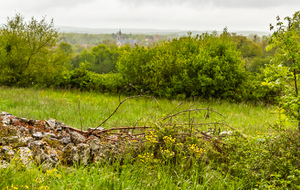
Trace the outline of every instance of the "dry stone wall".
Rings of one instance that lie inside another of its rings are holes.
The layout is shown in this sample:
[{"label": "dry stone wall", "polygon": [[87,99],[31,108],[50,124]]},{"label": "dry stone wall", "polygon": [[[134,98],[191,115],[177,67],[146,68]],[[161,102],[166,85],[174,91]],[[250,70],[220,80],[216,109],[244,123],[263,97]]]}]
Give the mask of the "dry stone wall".
[{"label": "dry stone wall", "polygon": [[[7,112],[0,112],[0,167],[6,167],[14,156],[19,156],[25,166],[30,162],[42,163],[54,166],[60,162],[60,163],[68,165],[77,164],[81,164],[85,165],[96,162],[103,161],[121,154],[125,152],[129,146],[131,147],[138,148],[138,144],[132,142],[137,142],[138,137],[134,137],[134,141],[127,134],[117,135],[105,133],[101,135],[94,135],[88,131],[95,131],[92,127],[87,131],[82,131],[73,128],[61,122],[51,119],[42,121],[17,117]],[[98,128],[96,131],[101,132],[105,128]]]}]

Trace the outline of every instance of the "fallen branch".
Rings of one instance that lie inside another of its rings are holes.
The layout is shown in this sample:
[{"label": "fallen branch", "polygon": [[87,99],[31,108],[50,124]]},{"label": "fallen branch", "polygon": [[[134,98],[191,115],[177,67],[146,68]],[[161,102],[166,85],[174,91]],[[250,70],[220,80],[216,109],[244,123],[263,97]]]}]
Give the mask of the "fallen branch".
[{"label": "fallen branch", "polygon": [[95,129],[91,130],[90,134],[91,133],[92,134],[96,134],[107,133],[114,130],[122,130],[137,129],[145,129],[150,128],[152,127],[144,126],[142,127],[119,127],[107,129],[99,131],[95,131]]},{"label": "fallen branch", "polygon": [[[176,124],[177,126],[184,125],[191,125],[195,126],[200,125],[226,125],[226,123],[213,122],[211,123],[199,123],[195,124],[183,123]],[[166,124],[164,125],[171,126],[175,124],[172,123],[168,124]]]},{"label": "fallen branch", "polygon": [[213,139],[216,137],[214,136],[212,136],[204,132],[201,132],[202,135],[208,138],[206,139],[209,140],[215,147],[220,153],[226,154],[219,145],[220,144],[222,144],[228,146],[227,144],[222,142],[217,139]]},{"label": "fallen branch", "polygon": [[137,98],[141,97],[152,98],[157,101],[154,97],[150,96],[145,96],[144,94],[148,93],[148,91],[146,92],[145,93],[141,95],[131,96],[126,98],[122,101],[120,101],[119,105],[117,107],[110,116],[100,123],[96,128],[91,131],[92,134],[95,130],[96,130],[111,118],[117,111],[123,103],[130,99]]},{"label": "fallen branch", "polygon": [[177,108],[181,106],[183,102],[181,102],[169,113],[168,113],[166,117],[167,117],[173,113]]},{"label": "fallen branch", "polygon": [[208,108],[198,108],[194,109],[189,109],[181,111],[172,115],[167,116],[161,119],[162,120],[164,121],[165,120],[169,118],[174,117],[178,115],[180,115],[186,112],[197,111],[207,110],[210,111],[214,112],[225,118],[225,116],[224,116],[220,113],[212,109]]},{"label": "fallen branch", "polygon": [[[79,133],[86,136],[87,134],[88,136],[88,132],[86,131],[85,131],[71,127],[67,126],[60,126],[64,129],[67,129],[78,132]],[[54,128],[46,119],[44,120],[49,127]]]}]

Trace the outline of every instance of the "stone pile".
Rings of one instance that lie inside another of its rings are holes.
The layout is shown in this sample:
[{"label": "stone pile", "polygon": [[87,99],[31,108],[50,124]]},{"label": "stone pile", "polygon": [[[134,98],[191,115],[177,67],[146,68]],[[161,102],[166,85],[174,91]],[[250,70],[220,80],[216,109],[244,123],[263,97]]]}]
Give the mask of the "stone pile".
[{"label": "stone pile", "polygon": [[[88,131],[96,131],[91,128],[86,131],[82,131],[68,126],[61,122],[51,119],[42,121],[17,117],[7,112],[0,112],[0,167],[6,167],[14,156],[19,156],[22,160],[23,164],[27,164],[32,161],[39,163],[44,163],[55,166],[59,162],[67,165],[78,164],[82,164],[84,165],[105,160],[119,154],[124,153],[127,145],[133,145],[133,147],[137,147],[137,143],[132,143],[137,141],[128,140],[125,133],[123,136],[104,133],[101,135],[94,135]],[[98,131],[105,131],[104,127],[95,130]],[[127,139],[120,141],[120,138]]]}]

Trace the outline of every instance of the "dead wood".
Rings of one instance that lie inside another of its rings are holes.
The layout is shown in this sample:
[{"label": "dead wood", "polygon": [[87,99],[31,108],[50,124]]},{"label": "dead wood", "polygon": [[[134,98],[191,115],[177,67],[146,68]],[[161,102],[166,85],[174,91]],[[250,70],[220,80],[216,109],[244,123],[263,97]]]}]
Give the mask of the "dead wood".
[{"label": "dead wood", "polygon": [[[152,127],[145,126],[143,127],[117,127],[103,130],[99,131],[96,131],[94,130],[89,133],[93,134],[97,134],[108,133],[112,133],[109,131],[119,130],[119,131],[131,129],[135,130],[136,129],[145,129],[150,128]],[[120,134],[122,133],[118,133],[116,134]]]},{"label": "dead wood", "polygon": [[123,100],[119,102],[119,104],[109,117],[107,118],[99,124],[96,128],[91,131],[91,133],[92,133],[100,127],[110,119],[117,111],[123,103],[130,99],[144,97],[148,98],[152,98],[153,99],[157,101],[155,102],[158,102],[154,97],[150,96],[145,96],[144,94],[148,93],[148,91],[143,94],[134,96],[132,96],[128,97]]},{"label": "dead wood", "polygon": [[172,115],[170,115],[160,119],[161,120],[163,121],[169,118],[170,118],[180,115],[184,114],[186,112],[195,112],[205,110],[214,112],[218,114],[224,118],[226,117],[224,116],[220,113],[212,109],[208,108],[197,108],[195,109],[189,109],[178,112]]}]

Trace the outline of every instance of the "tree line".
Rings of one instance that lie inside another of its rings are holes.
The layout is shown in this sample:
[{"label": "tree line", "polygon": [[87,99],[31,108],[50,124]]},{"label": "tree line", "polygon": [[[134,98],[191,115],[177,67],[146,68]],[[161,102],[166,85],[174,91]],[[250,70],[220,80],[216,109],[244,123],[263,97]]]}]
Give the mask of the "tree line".
[{"label": "tree line", "polygon": [[[274,103],[277,97],[285,91],[283,80],[287,80],[291,89],[295,89],[296,98],[298,95],[298,74],[299,54],[297,49],[299,45],[299,13],[297,12],[291,17],[287,17],[288,26],[284,25],[282,21],[278,18],[276,27],[270,26],[274,34],[270,37],[265,36],[261,37],[255,36],[251,39],[243,36],[228,32],[226,27],[220,36],[216,33],[196,35],[190,33],[186,36],[163,41],[149,47],[138,45],[132,47],[128,45],[119,47],[113,43],[106,42],[90,47],[82,47],[67,42],[66,34],[64,39],[55,27],[52,19],[49,24],[44,17],[39,22],[33,18],[26,22],[23,16],[19,14],[7,19],[0,32],[0,84],[8,86],[29,87],[39,87],[74,88],[82,90],[93,90],[101,92],[117,92],[128,84],[134,85],[137,90],[150,91],[153,95],[170,98],[185,98],[192,97],[229,99],[233,101],[248,101]],[[130,89],[123,91],[130,94]]]}]

